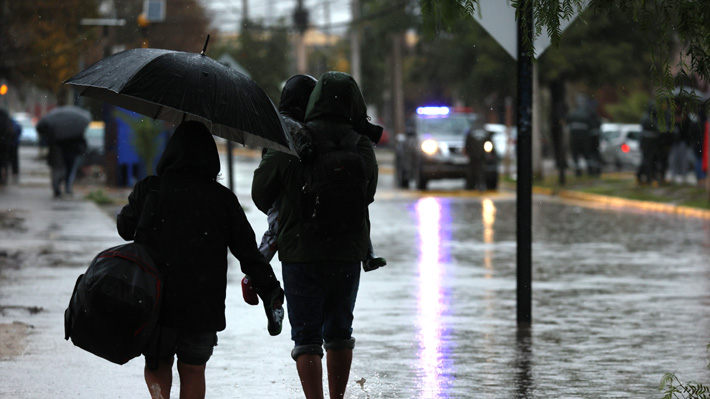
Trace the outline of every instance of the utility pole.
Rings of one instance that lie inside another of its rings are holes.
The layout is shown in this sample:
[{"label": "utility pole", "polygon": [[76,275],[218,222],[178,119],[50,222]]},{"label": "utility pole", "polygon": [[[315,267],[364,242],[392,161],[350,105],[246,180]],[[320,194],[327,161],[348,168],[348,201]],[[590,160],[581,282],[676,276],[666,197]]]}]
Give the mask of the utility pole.
[{"label": "utility pole", "polygon": [[308,27],[309,19],[308,11],[303,7],[303,0],[297,0],[297,6],[293,16],[294,24],[298,32],[296,39],[296,52],[297,70],[299,74],[303,74],[307,73],[307,63],[305,46],[304,35]]},{"label": "utility pole", "polygon": [[351,0],[351,12],[352,20],[350,30],[351,60],[351,75],[359,85],[360,84],[361,74],[361,57],[360,48],[361,44],[360,25],[360,5],[359,0]]},{"label": "utility pole", "polygon": [[533,42],[533,0],[520,0],[518,11],[517,30],[517,54],[518,66],[517,70],[518,84],[517,94],[518,110],[517,170],[518,179],[516,188],[517,254],[516,260],[517,278],[517,324],[529,324],[532,320],[532,194],[532,138],[533,56],[530,50]]},{"label": "utility pole", "polygon": [[[227,140],[226,144],[227,160],[227,171],[228,187],[230,191],[234,192],[234,182],[233,149],[233,143],[231,140]],[[242,33],[245,29],[248,29],[248,0],[242,0],[242,12],[241,29]],[[228,65],[229,68],[233,66]]]},{"label": "utility pole", "polygon": [[402,58],[403,36],[403,32],[395,32],[392,37],[392,52],[393,56],[392,69],[392,80],[394,123],[395,134],[404,133],[405,129],[404,102],[404,97],[402,71]]},{"label": "utility pole", "polygon": [[[111,186],[115,186],[119,184],[118,173],[118,131],[115,119],[114,111],[115,107],[108,103],[104,102],[102,109],[102,118],[105,122],[104,143],[104,164],[107,184]],[[126,21],[123,19],[107,18],[105,19],[82,19],[79,25],[86,26],[100,26],[103,30],[102,40],[103,54],[103,58],[110,56],[112,51],[109,30],[110,27],[120,27],[125,26]]]},{"label": "utility pole", "polygon": [[328,39],[328,43],[330,39],[330,33],[331,27],[330,29],[331,22],[330,1],[328,0],[323,0],[323,8],[325,24],[324,33]]},{"label": "utility pole", "polygon": [[542,150],[541,107],[539,84],[538,66],[538,62],[532,62],[532,86],[533,90],[532,125],[532,165],[533,179],[540,179],[544,178]]}]

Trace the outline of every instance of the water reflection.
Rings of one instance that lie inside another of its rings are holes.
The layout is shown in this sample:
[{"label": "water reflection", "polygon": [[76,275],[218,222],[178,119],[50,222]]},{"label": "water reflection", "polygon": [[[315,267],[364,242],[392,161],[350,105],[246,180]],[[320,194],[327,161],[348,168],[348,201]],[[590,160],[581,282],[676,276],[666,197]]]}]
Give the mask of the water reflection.
[{"label": "water reflection", "polygon": [[515,381],[517,392],[516,398],[525,399],[532,397],[533,393],[532,356],[533,356],[532,345],[532,341],[531,324],[519,323],[517,327],[516,342],[516,367],[517,371],[515,375]]},{"label": "water reflection", "polygon": [[[494,228],[496,209],[492,200],[487,198],[482,201],[482,211],[483,233],[483,242],[487,244],[492,244],[494,241]],[[484,249],[484,256],[483,263],[486,270],[485,278],[489,279],[492,278],[492,262],[493,252],[492,248],[489,246]]]},{"label": "water reflection", "polygon": [[451,225],[448,206],[441,198],[421,198],[416,205],[416,211],[418,223],[419,247],[419,285],[417,315],[419,331],[419,364],[422,374],[422,398],[448,398],[448,389],[453,381],[451,350],[449,343],[449,333],[442,318],[450,313],[448,289],[442,283],[442,278],[445,272],[443,265],[449,264],[450,254],[444,244],[451,232],[441,227]]}]

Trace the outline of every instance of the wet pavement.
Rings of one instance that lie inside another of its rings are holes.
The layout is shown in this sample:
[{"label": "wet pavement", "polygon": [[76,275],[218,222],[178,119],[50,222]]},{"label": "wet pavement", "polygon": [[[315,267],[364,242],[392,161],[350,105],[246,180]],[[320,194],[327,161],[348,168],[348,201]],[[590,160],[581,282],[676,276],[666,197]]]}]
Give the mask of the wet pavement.
[{"label": "wet pavement", "polygon": [[[429,195],[393,189],[392,175],[383,172],[376,202],[371,206],[372,238],[377,254],[388,259],[386,268],[363,274],[355,315],[354,332],[357,341],[347,398],[661,398],[658,386],[663,373],[674,372],[683,380],[709,382],[707,346],[710,340],[710,220],[643,210],[622,209],[537,195],[533,199],[533,324],[528,328],[516,324],[515,193],[463,193],[461,181],[435,182]],[[142,381],[142,363],[139,358],[119,367],[85,352],[63,339],[63,315],[76,279],[99,250],[121,242],[110,214],[83,198],[52,200],[45,168],[24,151],[25,169],[19,183],[0,188],[0,345],[4,349],[6,335],[16,336],[14,352],[0,348],[0,398],[70,398],[79,397],[130,398],[149,397]],[[208,398],[302,398],[293,360],[288,329],[278,337],[269,337],[261,308],[247,306],[241,299],[238,264],[231,258],[227,304],[227,330],[219,334],[219,344],[207,368]],[[259,159],[238,156],[235,161],[235,189],[258,236],[266,227],[266,218],[255,209],[249,195],[251,175]],[[279,274],[279,262],[271,262]]]}]

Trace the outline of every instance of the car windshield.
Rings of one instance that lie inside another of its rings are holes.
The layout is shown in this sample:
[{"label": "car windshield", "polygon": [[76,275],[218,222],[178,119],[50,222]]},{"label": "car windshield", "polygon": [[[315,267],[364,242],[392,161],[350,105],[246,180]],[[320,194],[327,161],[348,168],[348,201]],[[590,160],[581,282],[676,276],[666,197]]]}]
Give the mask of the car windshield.
[{"label": "car windshield", "polygon": [[436,136],[447,136],[458,135],[462,136],[466,134],[475,119],[475,115],[451,115],[446,117],[420,117],[416,118],[416,129],[419,134],[426,134]]}]

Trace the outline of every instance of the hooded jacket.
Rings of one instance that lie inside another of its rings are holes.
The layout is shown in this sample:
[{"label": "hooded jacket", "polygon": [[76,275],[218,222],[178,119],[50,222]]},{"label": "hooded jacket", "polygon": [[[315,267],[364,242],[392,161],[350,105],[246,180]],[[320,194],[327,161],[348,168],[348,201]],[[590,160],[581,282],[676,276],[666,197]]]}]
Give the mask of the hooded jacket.
[{"label": "hooded jacket", "polygon": [[[279,206],[279,232],[277,242],[279,258],[282,262],[302,263],[328,261],[361,261],[365,259],[369,240],[369,223],[358,231],[326,239],[313,233],[304,227],[300,214],[301,188],[304,184],[303,175],[303,165],[296,156],[272,150],[268,150],[254,174],[252,185],[252,198],[257,207],[264,213],[278,200]],[[328,72],[321,77],[311,95],[305,115],[307,126],[314,134],[314,141],[320,133],[338,139],[353,131],[353,121],[365,117],[366,109],[364,100],[356,83],[350,75],[339,72]],[[378,178],[378,168],[372,144],[366,136],[359,136],[358,149],[364,161],[369,182],[367,195],[368,203],[373,202]]]},{"label": "hooded jacket", "polygon": [[134,239],[146,197],[152,184],[159,182],[157,213],[152,222],[153,228],[140,238],[163,275],[165,289],[161,313],[161,324],[187,330],[222,331],[225,327],[225,300],[227,281],[227,253],[228,249],[240,262],[241,270],[251,278],[262,297],[278,289],[279,284],[271,267],[258,250],[255,235],[237,198],[230,190],[216,181],[220,168],[218,153],[213,137],[202,123],[192,121],[181,124],[175,131],[157,165],[157,176],[150,176],[138,182],[129,196],[129,201],[117,217],[118,232],[126,241]]}]

